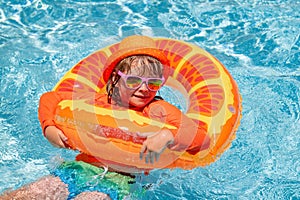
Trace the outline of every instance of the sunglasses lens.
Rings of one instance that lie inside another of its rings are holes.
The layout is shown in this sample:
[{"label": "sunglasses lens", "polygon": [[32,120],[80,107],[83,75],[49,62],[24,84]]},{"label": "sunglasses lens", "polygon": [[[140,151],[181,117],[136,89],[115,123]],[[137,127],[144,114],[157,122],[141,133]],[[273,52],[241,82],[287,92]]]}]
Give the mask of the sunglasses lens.
[{"label": "sunglasses lens", "polygon": [[134,89],[139,87],[141,85],[142,81],[142,79],[138,77],[132,76],[131,76],[127,78],[126,83],[127,87],[130,88]]},{"label": "sunglasses lens", "polygon": [[163,83],[161,79],[149,79],[148,82],[148,88],[151,90],[155,91],[159,90],[160,86],[161,88],[162,83]]}]

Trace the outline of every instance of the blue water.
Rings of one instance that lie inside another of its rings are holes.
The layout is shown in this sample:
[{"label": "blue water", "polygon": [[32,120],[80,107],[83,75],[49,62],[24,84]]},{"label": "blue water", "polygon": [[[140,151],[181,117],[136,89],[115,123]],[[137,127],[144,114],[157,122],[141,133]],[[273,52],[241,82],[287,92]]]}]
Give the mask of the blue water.
[{"label": "blue water", "polygon": [[300,45],[300,0],[199,0],[193,3],[188,0],[171,0],[167,1],[149,0],[138,1],[122,0],[114,1],[64,0],[15,0],[0,2],[0,60],[1,74],[0,100],[0,193],[10,188],[14,189],[50,173],[61,160],[72,160],[77,153],[52,147],[42,136],[37,117],[37,108],[40,95],[50,90],[66,71],[84,57],[96,50],[134,33],[179,39],[197,44],[218,58],[228,69],[237,82],[243,99],[243,117],[236,138],[230,149],[223,154],[219,160],[209,166],[188,171],[178,170],[156,170],[149,176],[143,176],[137,181],[136,186],[148,183],[153,183],[142,199],[293,199],[300,199]]}]

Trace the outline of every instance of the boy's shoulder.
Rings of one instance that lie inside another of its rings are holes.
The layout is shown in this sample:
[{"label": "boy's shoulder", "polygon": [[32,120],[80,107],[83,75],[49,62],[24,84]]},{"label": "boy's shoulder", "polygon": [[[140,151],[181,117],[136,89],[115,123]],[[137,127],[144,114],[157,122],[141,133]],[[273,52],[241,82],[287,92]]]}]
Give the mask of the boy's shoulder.
[{"label": "boy's shoulder", "polygon": [[160,99],[161,100],[156,100],[152,101],[149,105],[145,107],[144,111],[151,113],[155,112],[162,112],[166,114],[170,114],[172,113],[176,115],[179,114],[180,116],[181,111],[175,106],[168,102],[164,100]]}]

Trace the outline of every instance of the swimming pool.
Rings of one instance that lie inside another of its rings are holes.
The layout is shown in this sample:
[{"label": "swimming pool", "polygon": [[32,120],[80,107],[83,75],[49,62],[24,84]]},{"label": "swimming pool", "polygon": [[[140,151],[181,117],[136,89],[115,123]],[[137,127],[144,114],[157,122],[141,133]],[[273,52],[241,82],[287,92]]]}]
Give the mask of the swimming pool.
[{"label": "swimming pool", "polygon": [[146,177],[142,177],[136,184],[153,183],[152,187],[147,191],[143,199],[300,199],[300,193],[300,29],[299,17],[300,1],[284,0],[265,1],[261,0],[232,1],[200,0],[195,3],[185,0],[176,0],[165,2],[153,0],[134,1],[122,0],[114,1],[36,0],[16,1],[1,3],[0,16],[0,53],[1,79],[0,96],[1,100],[0,113],[0,193],[9,188],[16,188],[47,174],[63,159],[73,160],[75,152],[53,148],[42,136],[37,117],[37,105],[41,94],[52,89],[55,84],[67,70],[88,54],[133,33],[167,37],[180,39],[197,44],[217,57],[228,69],[238,83],[243,99],[243,118],[235,140],[229,150],[225,152],[218,161],[209,166],[190,171],[174,170],[159,170]]}]

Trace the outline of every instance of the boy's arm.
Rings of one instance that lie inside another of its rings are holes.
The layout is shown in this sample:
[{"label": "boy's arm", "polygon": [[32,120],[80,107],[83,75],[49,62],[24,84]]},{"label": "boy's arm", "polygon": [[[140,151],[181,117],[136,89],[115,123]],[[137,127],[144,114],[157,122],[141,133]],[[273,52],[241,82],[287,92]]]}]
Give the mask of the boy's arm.
[{"label": "boy's arm", "polygon": [[38,111],[38,115],[41,126],[44,134],[45,134],[45,131],[46,127],[51,126],[55,126],[54,120],[56,108],[59,102],[63,100],[70,99],[72,99],[72,93],[70,92],[56,92],[53,91],[45,93],[40,97],[40,99]]},{"label": "boy's arm", "polygon": [[194,121],[185,115],[176,107],[172,105],[165,101],[160,100],[152,103],[144,110],[146,115],[153,119],[156,119],[169,124],[176,126],[178,128],[175,130],[169,130],[173,133],[174,139],[174,143],[170,148],[174,150],[182,151],[186,151],[192,154],[194,154],[200,151],[208,148],[210,143],[210,139],[207,133],[203,127],[199,125]]}]

